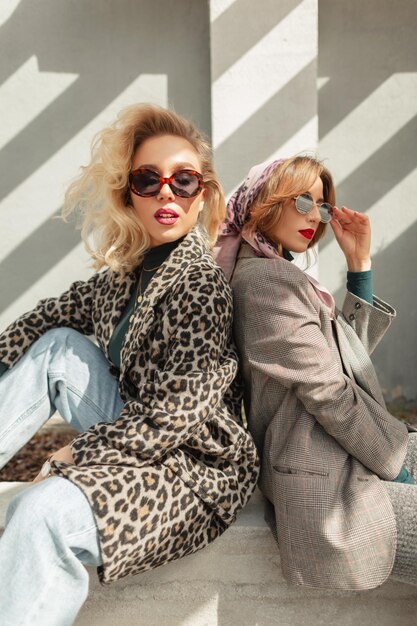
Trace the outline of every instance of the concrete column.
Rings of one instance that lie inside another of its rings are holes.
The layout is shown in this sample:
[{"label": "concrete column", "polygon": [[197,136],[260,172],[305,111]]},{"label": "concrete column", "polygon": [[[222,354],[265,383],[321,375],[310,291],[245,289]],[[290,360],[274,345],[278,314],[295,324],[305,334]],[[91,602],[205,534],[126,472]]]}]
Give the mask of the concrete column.
[{"label": "concrete column", "polygon": [[211,33],[212,131],[216,166],[227,195],[237,186],[254,164],[279,156],[290,156],[301,150],[316,150],[318,136],[316,87],[317,49],[317,0],[264,0],[256,4],[251,0],[210,0]]},{"label": "concrete column", "polygon": [[[319,82],[320,156],[325,159],[335,178],[338,203],[369,214],[372,227],[372,250],[375,293],[392,304],[397,309],[397,318],[372,357],[386,396],[393,410],[417,411],[417,301],[416,297],[417,235],[417,180],[416,157],[417,131],[417,41],[415,34],[417,7],[415,0],[404,0],[394,3],[389,0],[350,0],[319,0]],[[345,291],[346,264],[334,238],[330,236],[321,245],[320,257],[321,279],[341,301]]]}]

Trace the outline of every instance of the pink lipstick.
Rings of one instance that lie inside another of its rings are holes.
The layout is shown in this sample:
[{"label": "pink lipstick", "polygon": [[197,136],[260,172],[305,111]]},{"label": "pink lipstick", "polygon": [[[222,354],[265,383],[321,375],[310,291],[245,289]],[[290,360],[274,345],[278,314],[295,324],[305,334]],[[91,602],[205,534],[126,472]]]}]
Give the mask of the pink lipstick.
[{"label": "pink lipstick", "polygon": [[298,231],[301,235],[310,240],[311,240],[314,235],[314,231],[315,232],[313,229],[307,229],[303,230],[300,230]]},{"label": "pink lipstick", "polygon": [[171,209],[165,208],[160,208],[155,212],[154,217],[158,223],[166,225],[171,225],[175,223],[179,216],[177,212]]}]

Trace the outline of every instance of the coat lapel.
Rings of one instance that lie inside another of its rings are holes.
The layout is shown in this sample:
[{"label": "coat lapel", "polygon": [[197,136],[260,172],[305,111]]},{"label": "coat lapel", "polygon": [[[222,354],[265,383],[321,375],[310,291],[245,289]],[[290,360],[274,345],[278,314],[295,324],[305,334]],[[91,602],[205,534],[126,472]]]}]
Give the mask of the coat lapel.
[{"label": "coat lapel", "polygon": [[180,274],[194,261],[207,252],[208,248],[205,237],[197,225],[174,250],[156,272],[144,293],[138,298],[136,309],[124,341],[121,356],[121,378],[126,373],[135,359],[136,355],[149,331],[154,323],[155,313],[155,306],[174,285],[177,281]]},{"label": "coat lapel", "polygon": [[[375,400],[383,406],[385,406],[383,398],[373,365],[359,338],[340,312],[336,311],[336,318],[332,325],[334,329],[341,359],[347,375],[352,379],[356,381],[360,387],[370,394]],[[257,256],[248,244],[242,244],[239,253],[239,258],[255,258]]]},{"label": "coat lapel", "polygon": [[358,385],[368,393],[379,403],[383,406],[385,406],[383,397],[376,375],[373,365],[369,356],[366,352],[359,338],[351,327],[339,312],[336,320],[335,325],[342,360],[348,375],[352,374]]},{"label": "coat lapel", "polygon": [[340,356],[345,372],[351,379],[355,378],[354,374],[352,370],[351,363],[349,356],[350,351],[348,341],[344,332],[342,325],[339,323],[341,314],[336,310],[335,314],[335,318],[332,322],[332,326],[334,331],[335,339],[337,343],[338,352]]},{"label": "coat lapel", "polygon": [[128,304],[131,294],[133,286],[136,281],[136,276],[134,271],[124,274],[123,279],[112,273],[108,272],[107,282],[104,287],[103,291],[97,304],[98,311],[102,312],[104,321],[97,326],[96,331],[97,338],[107,358],[109,358],[109,343],[111,338],[123,312]]}]

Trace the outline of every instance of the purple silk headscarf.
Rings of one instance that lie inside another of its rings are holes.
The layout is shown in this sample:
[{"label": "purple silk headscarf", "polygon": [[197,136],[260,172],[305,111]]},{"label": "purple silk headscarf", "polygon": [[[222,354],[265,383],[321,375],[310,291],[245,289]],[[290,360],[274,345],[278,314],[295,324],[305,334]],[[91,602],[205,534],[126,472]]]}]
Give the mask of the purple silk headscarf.
[{"label": "purple silk headscarf", "polygon": [[[213,250],[214,258],[223,270],[228,280],[231,279],[242,239],[248,243],[259,257],[274,259],[280,258],[279,251],[258,231],[250,234],[246,227],[253,203],[270,174],[286,159],[279,159],[271,162],[264,162],[251,168],[247,177],[234,193],[227,204],[227,211],[226,218],[219,229],[219,236]],[[331,317],[333,317],[335,305],[333,297],[328,290],[309,274],[305,274],[312,285],[321,301],[325,304]]]},{"label": "purple silk headscarf", "polygon": [[254,166],[249,172],[247,177],[234,193],[227,204],[227,211],[226,218],[219,229],[219,236],[213,251],[215,259],[225,272],[227,279],[231,279],[242,239],[248,242],[260,257],[273,258],[280,257],[277,251],[258,230],[254,233],[248,233],[245,227],[253,203],[270,174],[282,163],[283,159],[270,162],[265,162]]}]

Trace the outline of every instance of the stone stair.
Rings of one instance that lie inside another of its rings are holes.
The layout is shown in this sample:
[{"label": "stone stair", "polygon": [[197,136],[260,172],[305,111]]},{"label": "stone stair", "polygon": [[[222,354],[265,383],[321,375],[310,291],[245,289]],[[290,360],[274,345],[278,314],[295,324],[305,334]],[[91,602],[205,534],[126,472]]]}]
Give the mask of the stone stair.
[{"label": "stone stair", "polygon": [[[90,594],[76,621],[75,626],[322,626],[415,626],[417,622],[417,591],[415,587],[391,581],[372,591],[360,592],[342,592],[295,587],[287,584],[281,574],[278,551],[269,529],[263,519],[263,497],[257,492],[234,525],[209,547],[195,554],[152,571],[103,587],[99,584],[94,570],[90,571]],[[20,483],[0,483],[0,529],[3,528],[7,504],[12,495],[27,485]]]}]

